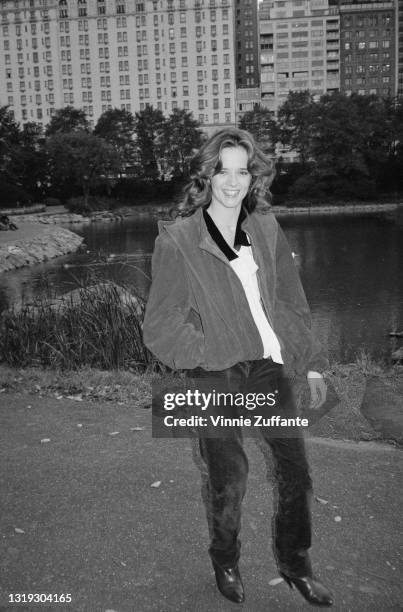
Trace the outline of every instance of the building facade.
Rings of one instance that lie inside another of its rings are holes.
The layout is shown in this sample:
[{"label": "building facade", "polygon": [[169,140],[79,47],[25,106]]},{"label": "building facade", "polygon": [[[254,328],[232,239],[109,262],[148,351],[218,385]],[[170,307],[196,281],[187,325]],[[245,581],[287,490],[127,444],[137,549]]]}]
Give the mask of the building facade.
[{"label": "building facade", "polygon": [[341,46],[340,56],[341,68],[340,89],[347,94],[356,93],[364,95],[373,94],[381,96],[392,96],[396,95],[397,78],[395,12],[393,2],[372,2],[363,3],[341,3],[339,7],[340,12]]},{"label": "building facade", "polygon": [[256,0],[235,0],[234,15],[235,50],[236,58],[235,64],[236,70],[236,85],[238,89],[249,88],[255,88],[259,86],[259,46],[258,23],[258,6]]},{"label": "building facade", "polygon": [[56,109],[69,105],[83,109],[93,125],[104,110],[115,108],[125,109],[134,113],[150,105],[168,115],[175,107],[189,110],[207,129],[235,123],[235,91],[234,17],[232,1],[227,0],[0,0],[0,105],[9,105],[17,121],[47,123]]},{"label": "building facade", "polygon": [[329,7],[328,0],[274,0],[271,4],[263,2],[260,22],[261,76],[261,96],[262,104],[275,113],[287,97],[290,91],[299,91],[309,89],[314,95],[319,96],[327,92],[337,91],[340,86],[340,61],[339,16],[337,7]]},{"label": "building facade", "polygon": [[395,17],[396,31],[396,45],[397,47],[396,52],[397,58],[396,81],[397,97],[403,97],[403,0],[397,0],[395,8]]}]

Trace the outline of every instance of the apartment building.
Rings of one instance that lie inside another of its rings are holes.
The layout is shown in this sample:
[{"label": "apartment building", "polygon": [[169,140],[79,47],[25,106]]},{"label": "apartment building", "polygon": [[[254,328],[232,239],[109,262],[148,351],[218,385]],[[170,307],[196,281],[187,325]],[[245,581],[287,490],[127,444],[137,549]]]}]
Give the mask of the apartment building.
[{"label": "apartment building", "polygon": [[403,97],[403,0],[397,0],[395,10],[396,19],[395,19],[397,35],[396,37],[397,45],[397,68],[396,72],[397,76],[396,78],[397,84],[397,94],[399,97]]},{"label": "apartment building", "polygon": [[287,97],[290,91],[310,90],[316,96],[339,89],[340,83],[339,24],[339,16],[337,7],[329,7],[328,0],[274,0],[270,3],[263,2],[260,17],[261,81],[261,103],[275,113]]},{"label": "apartment building", "polygon": [[372,94],[383,96],[395,96],[397,87],[396,35],[395,24],[395,9],[392,1],[386,2],[371,1],[363,3],[349,3],[341,2],[339,6],[340,14],[341,45],[340,56],[341,67],[340,84],[341,90],[348,94],[355,92],[363,95]]},{"label": "apartment building", "polygon": [[255,104],[260,104],[260,72],[258,14],[258,7],[257,0],[235,0],[234,7],[235,60],[236,78],[236,118],[238,123],[243,114],[248,111],[253,110]]},{"label": "apartment building", "polygon": [[234,24],[236,63],[235,61],[236,75],[236,84],[237,88],[255,88],[259,86],[259,47],[258,24],[258,6],[256,0],[234,0],[235,5]]},{"label": "apartment building", "polygon": [[69,105],[83,109],[93,125],[103,111],[116,107],[134,112],[151,105],[168,115],[175,108],[186,108],[208,129],[235,123],[234,13],[231,0],[0,0],[0,105],[8,104],[17,121],[47,123],[56,109]]}]

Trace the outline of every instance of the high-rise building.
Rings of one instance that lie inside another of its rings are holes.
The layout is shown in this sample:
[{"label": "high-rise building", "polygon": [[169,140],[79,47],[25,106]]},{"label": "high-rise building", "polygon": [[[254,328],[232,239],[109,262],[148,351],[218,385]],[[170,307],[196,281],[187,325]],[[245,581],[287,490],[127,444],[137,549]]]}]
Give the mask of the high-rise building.
[{"label": "high-rise building", "polygon": [[255,104],[260,104],[260,79],[259,70],[260,66],[259,55],[258,7],[257,0],[234,0],[234,7],[235,62],[236,72],[236,115],[238,123],[244,113],[253,109]]},{"label": "high-rise building", "polygon": [[234,17],[235,50],[236,56],[236,84],[237,88],[255,88],[259,86],[259,43],[258,28],[257,5],[256,0],[235,0]]},{"label": "high-rise building", "polygon": [[348,94],[355,92],[363,95],[372,94],[383,96],[395,96],[397,83],[396,38],[395,24],[396,20],[395,9],[392,1],[348,2],[342,0],[339,5],[340,19],[341,48],[340,53],[341,68],[340,83],[341,90]]},{"label": "high-rise building", "polygon": [[397,42],[397,85],[397,94],[399,97],[403,97],[403,0],[398,0],[395,7],[396,11],[395,13],[396,17],[395,24],[396,22],[396,30],[397,34],[396,38]]},{"label": "high-rise building", "polygon": [[270,2],[264,1],[261,6],[260,23],[261,73],[261,96],[262,104],[274,112],[286,99],[290,91],[299,91],[308,89],[316,96],[339,89],[340,82],[339,45],[339,16],[337,7],[329,7],[328,0],[274,0]]},{"label": "high-rise building", "polygon": [[206,128],[235,123],[234,12],[230,0],[2,0],[0,4],[0,103],[9,105],[16,119],[22,122],[35,121],[45,125],[57,108],[69,105],[83,109],[93,123],[106,110],[117,107],[134,112],[151,105],[167,114],[177,107],[189,110]]}]

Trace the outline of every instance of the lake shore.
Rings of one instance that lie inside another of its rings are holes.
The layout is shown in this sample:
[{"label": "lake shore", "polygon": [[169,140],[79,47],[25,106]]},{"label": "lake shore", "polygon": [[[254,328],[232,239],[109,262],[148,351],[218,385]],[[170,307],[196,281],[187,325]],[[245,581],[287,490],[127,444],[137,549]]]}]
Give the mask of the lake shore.
[{"label": "lake shore", "polygon": [[12,231],[0,231],[0,273],[7,272],[26,266],[36,264],[69,253],[76,251],[83,243],[83,238],[70,230],[59,226],[46,227],[46,226],[33,221],[20,221],[18,218],[17,223],[18,230]]},{"label": "lake shore", "polygon": [[[97,221],[120,221],[127,217],[146,216],[157,217],[168,216],[172,208],[172,203],[156,203],[154,204],[140,204],[132,206],[122,205],[113,210],[99,210],[86,215],[70,212],[63,205],[38,209],[38,205],[31,208],[26,208],[23,212],[18,209],[10,209],[5,211],[16,224],[23,222],[38,222],[42,224],[60,224],[89,223]],[[370,214],[376,212],[392,212],[403,210],[403,201],[401,202],[351,202],[344,204],[329,204],[305,206],[292,206],[280,205],[272,207],[274,214],[279,217],[294,215],[314,215],[319,214],[323,215],[346,214]]]}]

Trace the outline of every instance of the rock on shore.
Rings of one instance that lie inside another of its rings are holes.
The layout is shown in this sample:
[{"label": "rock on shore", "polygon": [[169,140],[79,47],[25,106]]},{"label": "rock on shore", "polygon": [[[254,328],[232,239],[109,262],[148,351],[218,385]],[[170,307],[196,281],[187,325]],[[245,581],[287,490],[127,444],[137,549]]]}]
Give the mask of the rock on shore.
[{"label": "rock on shore", "polygon": [[50,226],[46,226],[36,223],[20,223],[17,231],[0,232],[0,273],[3,272],[38,263],[72,252],[76,251],[83,242],[84,238],[69,230],[55,225]]}]

